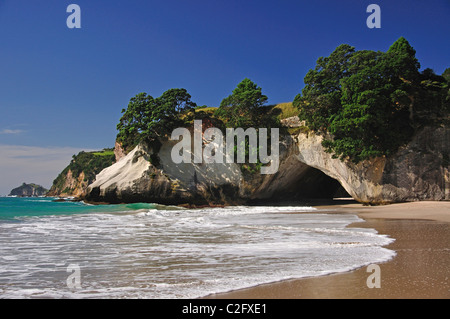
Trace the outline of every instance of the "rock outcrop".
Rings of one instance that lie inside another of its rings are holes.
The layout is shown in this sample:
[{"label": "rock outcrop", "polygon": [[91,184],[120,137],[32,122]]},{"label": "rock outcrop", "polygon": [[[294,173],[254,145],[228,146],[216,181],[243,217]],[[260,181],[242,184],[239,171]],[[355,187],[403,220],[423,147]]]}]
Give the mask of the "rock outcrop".
[{"label": "rock outcrop", "polygon": [[382,157],[355,164],[332,158],[331,154],[325,152],[321,144],[322,137],[311,134],[301,134],[296,138],[299,149],[298,159],[309,166],[317,168],[329,176],[339,181],[348,193],[356,200],[363,203],[376,204],[425,200],[450,200],[450,177],[449,173],[450,167],[449,157],[450,147],[450,129],[444,126],[436,128],[426,127],[416,134],[410,143],[398,150],[396,154],[388,158]]},{"label": "rock outcrop", "polygon": [[70,168],[66,172],[59,176],[52,186],[47,194],[48,197],[81,197],[86,194],[86,190],[89,185],[89,182],[93,182],[88,180],[87,181],[84,171],[82,171],[78,174],[74,174]]},{"label": "rock outcrop", "polygon": [[305,164],[298,160],[298,152],[295,140],[291,135],[281,136],[280,145],[280,161],[279,170],[274,174],[263,175],[242,170],[240,164],[230,163],[186,163],[174,164],[171,158],[171,151],[176,141],[165,141],[158,153],[158,167],[151,164],[153,151],[146,146],[141,144],[113,165],[105,169],[96,177],[96,181],[88,187],[86,201],[115,203],[145,201],[167,204],[222,205],[244,204],[250,202],[255,203],[263,201],[277,200],[290,201],[304,198],[325,197],[331,197],[341,187],[338,182],[328,177],[320,171]]},{"label": "rock outcrop", "polygon": [[283,126],[293,128],[298,127],[305,126],[306,122],[305,121],[301,121],[298,116],[295,116],[287,118],[280,120],[280,121]]},{"label": "rock outcrop", "polygon": [[84,197],[86,194],[87,187],[94,181],[97,174],[103,169],[109,166],[115,162],[115,154],[112,149],[106,149],[96,152],[85,152],[83,151],[76,155],[74,155],[70,163],[57,177],[54,181],[52,186],[47,194],[50,197]]},{"label": "rock outcrop", "polygon": [[202,164],[186,163],[174,164],[171,159],[171,151],[176,142],[169,141],[164,143],[158,153],[159,161],[158,167],[151,164],[151,157],[152,151],[145,145],[141,144],[113,165],[105,169],[98,174],[95,181],[88,188],[86,200],[112,203],[129,202],[155,202],[163,204],[181,204],[185,203],[196,204],[227,203],[241,203],[239,196],[239,185],[241,181],[242,174],[237,164]]},{"label": "rock outcrop", "polygon": [[13,189],[8,196],[29,197],[34,197],[43,196],[49,191],[46,189],[42,186],[32,183],[31,184],[23,183],[22,185],[18,187]]},{"label": "rock outcrop", "polygon": [[428,127],[419,132],[410,143],[389,158],[383,157],[354,164],[336,159],[322,147],[322,137],[311,133],[280,136],[280,160],[278,172],[272,175],[250,174],[242,170],[239,164],[172,163],[170,153],[176,141],[165,141],[158,152],[159,163],[155,166],[151,163],[153,151],[145,145],[140,145],[127,155],[120,154],[118,162],[100,172],[93,183],[88,187],[86,199],[90,201],[115,203],[144,201],[165,204],[239,204],[262,201],[292,200],[315,197],[331,197],[338,191],[340,186],[357,201],[370,204],[382,204],[407,201],[430,200],[450,200],[450,129],[444,126],[436,128]]}]

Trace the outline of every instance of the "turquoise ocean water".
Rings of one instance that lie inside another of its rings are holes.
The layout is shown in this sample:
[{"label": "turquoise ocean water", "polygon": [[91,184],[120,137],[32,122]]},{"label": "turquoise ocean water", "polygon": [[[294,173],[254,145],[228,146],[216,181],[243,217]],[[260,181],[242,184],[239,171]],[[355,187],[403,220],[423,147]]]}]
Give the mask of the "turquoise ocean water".
[{"label": "turquoise ocean water", "polygon": [[288,279],[347,271],[373,263],[383,262],[393,257],[396,253],[384,247],[394,240],[371,229],[346,226],[363,220],[352,214],[339,214],[306,206],[239,206],[220,208],[190,209],[143,203],[124,205],[87,205],[81,202],[54,202],[52,198],[0,198],[0,298],[191,298]]},{"label": "turquoise ocean water", "polygon": [[33,217],[57,215],[65,215],[89,213],[114,212],[134,211],[144,209],[154,209],[158,208],[163,209],[166,206],[154,204],[142,203],[115,205],[89,205],[82,202],[66,201],[56,201],[56,198],[36,197],[28,198],[0,197],[0,220],[13,219],[24,217]]}]

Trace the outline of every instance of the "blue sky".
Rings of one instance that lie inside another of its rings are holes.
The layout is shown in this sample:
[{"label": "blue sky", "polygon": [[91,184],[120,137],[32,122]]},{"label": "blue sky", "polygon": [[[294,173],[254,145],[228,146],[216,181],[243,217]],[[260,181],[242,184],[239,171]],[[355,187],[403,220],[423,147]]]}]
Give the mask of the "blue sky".
[{"label": "blue sky", "polygon": [[[361,0],[319,1],[217,0],[185,0],[175,1],[113,0],[109,1],[91,0],[42,0],[38,1],[0,0],[0,146],[66,150],[97,149],[113,146],[116,133],[115,127],[130,98],[141,91],[156,97],[171,88],[186,88],[198,105],[217,106],[245,76],[257,83],[268,97],[270,104],[291,101],[303,86],[303,77],[309,69],[313,68],[318,57],[328,55],[340,44],[347,43],[359,50],[365,49],[385,51],[399,36],[404,36],[416,50],[422,68],[432,68],[440,75],[450,64],[450,0],[365,1]],[[66,26],[67,6],[73,2],[81,7],[81,29],[70,29]],[[366,8],[371,2],[381,6],[381,29],[368,29]],[[63,157],[59,166],[54,164],[55,176],[71,159]],[[6,171],[0,157],[0,174]],[[17,173],[17,184],[24,182]]]}]

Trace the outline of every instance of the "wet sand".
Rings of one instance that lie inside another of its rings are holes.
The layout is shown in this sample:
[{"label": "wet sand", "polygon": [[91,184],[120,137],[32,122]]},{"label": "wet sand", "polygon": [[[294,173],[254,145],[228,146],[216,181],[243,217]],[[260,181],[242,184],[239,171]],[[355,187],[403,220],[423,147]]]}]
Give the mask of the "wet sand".
[{"label": "wet sand", "polygon": [[396,251],[396,256],[387,262],[378,264],[380,272],[380,288],[369,288],[367,284],[368,277],[374,274],[365,267],[349,272],[318,277],[288,280],[220,294],[209,295],[205,298],[222,299],[382,299],[386,298],[393,299],[397,298],[406,299],[450,299],[450,202],[416,202],[389,205],[368,207],[356,204],[329,206],[319,206],[318,208],[329,209],[337,213],[355,213],[366,221],[353,224],[348,227],[363,227],[374,228],[381,234],[385,234],[395,239],[393,243],[385,247]]}]

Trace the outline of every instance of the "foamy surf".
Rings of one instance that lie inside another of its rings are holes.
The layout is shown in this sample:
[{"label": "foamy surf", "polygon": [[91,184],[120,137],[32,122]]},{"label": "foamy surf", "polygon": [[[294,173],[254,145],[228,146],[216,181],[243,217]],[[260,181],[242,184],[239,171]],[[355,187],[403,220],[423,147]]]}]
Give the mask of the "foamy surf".
[{"label": "foamy surf", "polygon": [[[125,213],[119,211],[18,218],[16,222],[0,222],[0,297],[5,298],[193,298],[287,279],[314,276],[347,271],[366,265],[385,261],[393,257],[395,252],[383,248],[394,240],[373,230],[345,226],[362,220],[356,216],[347,214],[327,214],[310,207],[235,207],[200,209],[161,209],[137,206]],[[67,271],[69,265],[77,265],[79,269],[80,289],[69,288],[66,281],[71,273]]]}]

